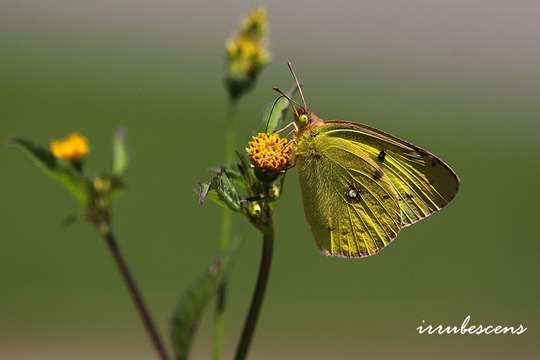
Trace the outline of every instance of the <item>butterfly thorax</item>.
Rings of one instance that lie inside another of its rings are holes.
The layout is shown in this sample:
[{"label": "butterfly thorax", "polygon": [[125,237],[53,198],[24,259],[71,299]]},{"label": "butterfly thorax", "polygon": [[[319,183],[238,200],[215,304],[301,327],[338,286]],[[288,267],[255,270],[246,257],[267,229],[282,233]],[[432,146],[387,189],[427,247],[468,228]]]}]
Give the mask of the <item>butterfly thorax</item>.
[{"label": "butterfly thorax", "polygon": [[322,136],[324,137],[320,130],[322,129],[321,125],[325,122],[319,118],[314,114],[310,114],[314,117],[310,117],[309,123],[304,126],[299,128],[295,138],[296,145],[295,150],[295,155],[298,161],[300,157],[309,158],[318,158],[320,154],[319,155],[320,137]]}]

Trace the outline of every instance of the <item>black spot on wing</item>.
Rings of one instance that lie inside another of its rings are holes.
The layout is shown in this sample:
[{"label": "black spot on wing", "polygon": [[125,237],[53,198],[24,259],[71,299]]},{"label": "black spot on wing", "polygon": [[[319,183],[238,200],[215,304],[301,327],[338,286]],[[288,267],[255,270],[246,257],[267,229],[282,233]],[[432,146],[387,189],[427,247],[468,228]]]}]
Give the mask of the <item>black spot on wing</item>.
[{"label": "black spot on wing", "polygon": [[377,160],[381,163],[383,163],[385,159],[386,155],[386,152],[383,150],[381,150],[377,157]]}]

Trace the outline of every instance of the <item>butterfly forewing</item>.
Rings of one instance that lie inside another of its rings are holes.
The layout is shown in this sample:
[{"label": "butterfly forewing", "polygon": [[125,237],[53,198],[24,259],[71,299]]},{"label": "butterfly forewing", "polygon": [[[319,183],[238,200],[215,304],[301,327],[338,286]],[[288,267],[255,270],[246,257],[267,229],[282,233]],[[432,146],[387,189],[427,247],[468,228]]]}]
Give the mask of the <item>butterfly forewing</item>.
[{"label": "butterfly forewing", "polygon": [[394,239],[402,226],[401,212],[397,193],[389,177],[385,175],[380,166],[359,145],[338,137],[329,137],[324,132],[315,131],[299,139],[296,158],[303,198],[305,213],[319,247],[325,255],[355,258],[369,256],[377,253]]},{"label": "butterfly forewing", "polygon": [[453,199],[459,187],[459,179],[450,167],[431,153],[376,129],[360,124],[344,121],[325,121],[319,131],[331,138],[341,139],[356,144],[372,159],[378,163],[385,174],[390,179],[398,194],[399,204],[403,214],[402,219],[404,227],[412,224],[441,209]]}]

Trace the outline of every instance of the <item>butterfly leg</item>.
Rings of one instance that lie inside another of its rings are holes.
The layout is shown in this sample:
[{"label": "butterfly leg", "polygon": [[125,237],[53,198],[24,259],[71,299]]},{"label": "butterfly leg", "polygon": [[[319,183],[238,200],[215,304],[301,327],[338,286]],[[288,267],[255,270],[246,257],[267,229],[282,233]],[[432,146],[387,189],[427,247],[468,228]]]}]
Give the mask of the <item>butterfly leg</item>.
[{"label": "butterfly leg", "polygon": [[[289,124],[273,133],[278,134],[284,131],[292,126],[295,128],[294,132],[298,132],[298,127],[294,121],[292,122],[289,123]],[[287,135],[288,137],[292,132]]]},{"label": "butterfly leg", "polygon": [[292,144],[297,145],[297,143],[296,139],[293,139],[289,140],[289,141],[285,147],[286,148],[292,145]]}]

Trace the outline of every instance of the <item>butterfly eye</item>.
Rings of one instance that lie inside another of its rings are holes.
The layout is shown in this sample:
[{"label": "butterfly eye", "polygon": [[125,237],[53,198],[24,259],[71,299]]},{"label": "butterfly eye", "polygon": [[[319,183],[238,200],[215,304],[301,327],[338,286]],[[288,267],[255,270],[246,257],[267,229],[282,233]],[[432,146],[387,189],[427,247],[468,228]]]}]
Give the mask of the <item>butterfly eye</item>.
[{"label": "butterfly eye", "polygon": [[303,124],[308,122],[308,116],[305,114],[303,114],[298,117],[298,121]]}]

